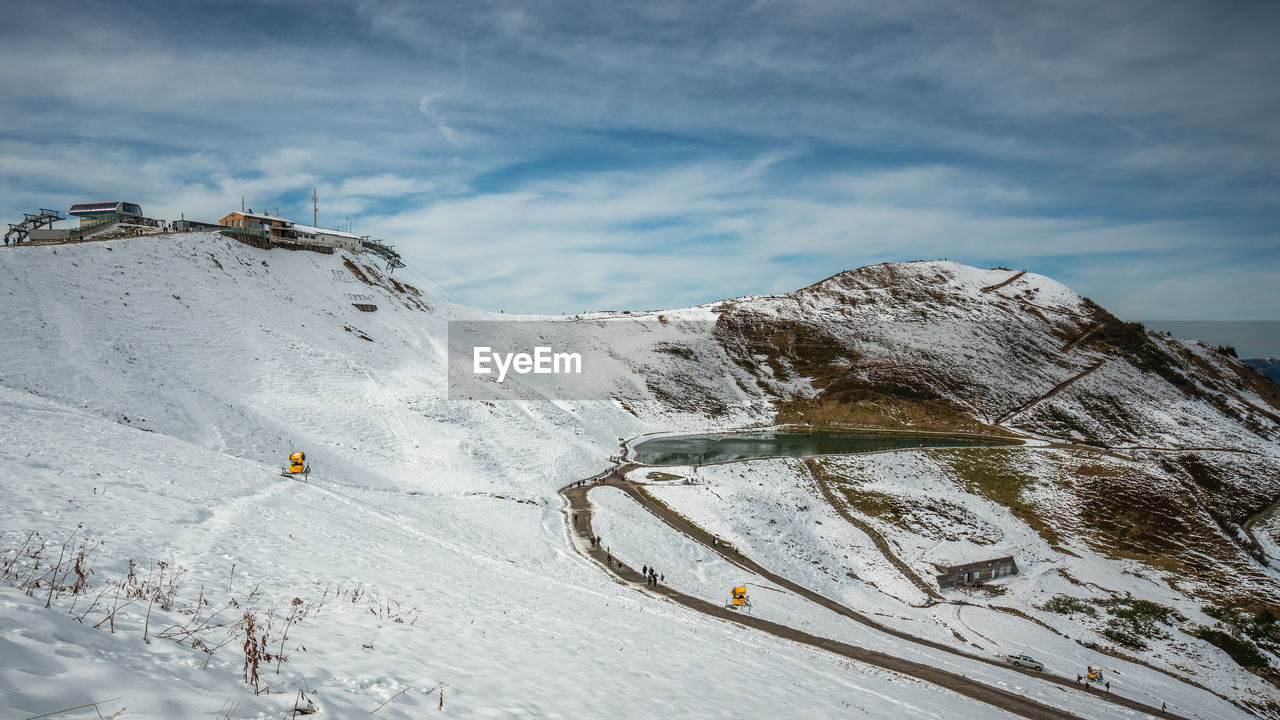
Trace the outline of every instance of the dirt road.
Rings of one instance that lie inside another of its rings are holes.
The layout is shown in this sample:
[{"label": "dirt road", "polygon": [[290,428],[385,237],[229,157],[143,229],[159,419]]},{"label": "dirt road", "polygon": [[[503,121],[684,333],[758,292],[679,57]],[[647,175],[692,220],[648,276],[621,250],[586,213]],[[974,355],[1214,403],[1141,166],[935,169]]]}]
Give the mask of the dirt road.
[{"label": "dirt road", "polygon": [[[627,465],[606,475],[572,484],[562,490],[570,505],[569,517],[578,517],[572,528],[580,541],[576,548],[597,562],[622,584],[633,585],[706,615],[765,632],[778,637],[830,651],[848,658],[911,676],[1027,718],[1046,718],[1073,719],[1077,716],[1017,694],[941,669],[881,652],[814,635],[771,621],[740,613],[717,604],[685,594],[666,586],[650,587],[639,571],[613,559],[607,562],[604,549],[590,547],[592,509],[587,495],[594,487],[609,486],[623,490],[649,512],[677,531],[717,553],[726,560],[843,616],[908,642],[1013,671],[1018,670],[994,659],[962,652],[943,644],[915,637],[877,622],[869,617],[784,578],[762,567],[723,544],[713,543],[711,537],[676,514],[635,485],[617,478],[637,466]],[[1116,705],[1161,717],[1179,717],[1132,699],[1113,694],[1095,695]],[[1030,677],[1060,686],[1064,692],[1084,692],[1069,680],[1041,673],[1021,671]]]}]

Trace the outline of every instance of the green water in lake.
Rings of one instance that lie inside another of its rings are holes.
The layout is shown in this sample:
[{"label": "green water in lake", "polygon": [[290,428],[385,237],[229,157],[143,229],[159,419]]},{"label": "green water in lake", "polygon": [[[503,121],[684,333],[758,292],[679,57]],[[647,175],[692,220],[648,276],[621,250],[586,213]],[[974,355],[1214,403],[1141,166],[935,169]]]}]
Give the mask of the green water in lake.
[{"label": "green water in lake", "polygon": [[705,464],[768,457],[805,457],[819,455],[862,453],[918,447],[965,447],[1016,444],[1017,441],[929,434],[873,432],[847,432],[827,430],[784,429],[778,430],[675,436],[651,439],[633,446],[633,459],[639,463],[660,466]]}]

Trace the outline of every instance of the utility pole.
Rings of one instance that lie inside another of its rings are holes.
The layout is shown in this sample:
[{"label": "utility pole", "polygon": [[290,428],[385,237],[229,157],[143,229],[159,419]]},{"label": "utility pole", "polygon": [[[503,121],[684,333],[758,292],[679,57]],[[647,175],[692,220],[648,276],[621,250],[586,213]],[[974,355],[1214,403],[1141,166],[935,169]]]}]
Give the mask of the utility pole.
[{"label": "utility pole", "polygon": [[317,221],[318,205],[318,199],[317,197],[316,188],[313,187],[313,194],[312,198],[313,204],[313,227],[318,227]]},{"label": "utility pole", "polygon": [[245,199],[243,195],[242,197],[242,213],[244,212],[245,208]]}]

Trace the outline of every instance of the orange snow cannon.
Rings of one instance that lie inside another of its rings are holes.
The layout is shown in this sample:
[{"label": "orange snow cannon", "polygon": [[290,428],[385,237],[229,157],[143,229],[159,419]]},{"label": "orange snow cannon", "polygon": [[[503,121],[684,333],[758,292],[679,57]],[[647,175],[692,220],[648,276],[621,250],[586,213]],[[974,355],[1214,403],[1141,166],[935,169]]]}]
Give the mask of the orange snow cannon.
[{"label": "orange snow cannon", "polygon": [[289,457],[289,466],[280,473],[286,477],[302,475],[304,477],[309,474],[309,467],[306,463],[305,453],[301,451],[295,451]]}]

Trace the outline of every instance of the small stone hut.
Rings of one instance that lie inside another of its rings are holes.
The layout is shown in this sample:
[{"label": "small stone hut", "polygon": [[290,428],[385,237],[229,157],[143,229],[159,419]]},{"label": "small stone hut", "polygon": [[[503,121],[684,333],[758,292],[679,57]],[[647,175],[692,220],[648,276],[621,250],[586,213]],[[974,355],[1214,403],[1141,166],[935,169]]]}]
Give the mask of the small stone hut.
[{"label": "small stone hut", "polygon": [[1017,574],[1019,570],[1012,555],[988,560],[947,567],[943,571],[936,579],[940,588],[948,588],[952,587],[970,585],[980,581],[987,581]]}]

